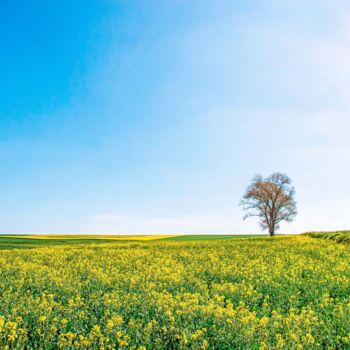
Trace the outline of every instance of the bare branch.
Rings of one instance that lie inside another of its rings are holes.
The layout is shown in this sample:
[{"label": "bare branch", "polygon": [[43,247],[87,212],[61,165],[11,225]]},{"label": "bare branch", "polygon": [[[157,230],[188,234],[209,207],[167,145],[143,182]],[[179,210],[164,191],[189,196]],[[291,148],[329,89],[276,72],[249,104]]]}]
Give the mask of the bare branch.
[{"label": "bare branch", "polygon": [[297,214],[296,205],[294,198],[295,194],[295,190],[291,183],[290,177],[282,173],[275,173],[264,179],[261,175],[256,175],[247,189],[240,204],[246,213],[244,216],[244,220],[250,217],[260,217],[260,224],[263,229],[269,229],[270,235],[274,235],[276,229],[278,229],[280,222],[284,221],[291,222]]}]

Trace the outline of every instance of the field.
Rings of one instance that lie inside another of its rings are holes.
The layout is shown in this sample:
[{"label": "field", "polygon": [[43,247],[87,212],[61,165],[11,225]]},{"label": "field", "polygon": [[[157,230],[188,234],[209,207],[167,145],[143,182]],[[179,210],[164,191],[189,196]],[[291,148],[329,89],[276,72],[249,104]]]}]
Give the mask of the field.
[{"label": "field", "polygon": [[85,244],[92,243],[114,243],[117,241],[121,243],[125,243],[137,241],[158,241],[162,240],[179,241],[208,240],[216,240],[247,237],[256,237],[252,235],[242,236],[244,235],[132,235],[134,236],[126,235],[68,235],[0,235],[0,250],[3,249],[18,248],[18,249],[38,247],[39,246],[66,245],[85,243]]},{"label": "field", "polygon": [[116,241],[121,242],[143,241],[165,239],[170,237],[174,238],[174,236],[166,235],[143,235],[133,236],[125,235],[121,236],[103,235],[0,235],[0,249],[19,248],[26,248],[42,246],[75,244],[84,243],[112,243]]},{"label": "field", "polygon": [[7,349],[241,349],[350,349],[350,245],[302,235],[271,238],[228,238],[215,240],[211,237],[198,239],[166,237],[120,241],[116,239],[75,236],[68,242],[63,236],[56,240],[43,237],[17,237],[0,237],[0,349]]}]

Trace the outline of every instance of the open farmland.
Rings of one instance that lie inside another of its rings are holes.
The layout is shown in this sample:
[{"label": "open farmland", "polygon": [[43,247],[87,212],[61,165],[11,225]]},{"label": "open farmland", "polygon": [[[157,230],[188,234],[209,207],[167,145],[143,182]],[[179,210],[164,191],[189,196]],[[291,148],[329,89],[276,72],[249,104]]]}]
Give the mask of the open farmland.
[{"label": "open farmland", "polygon": [[150,240],[94,242],[74,242],[69,244],[31,243],[30,248],[15,249],[13,243],[4,242],[0,255],[0,348],[29,349],[237,349],[349,349],[350,327],[350,246],[307,236],[210,240]]},{"label": "open farmland", "polygon": [[32,248],[40,246],[65,245],[71,245],[83,243],[85,244],[94,243],[98,244],[105,243],[113,243],[117,242],[121,243],[149,241],[171,240],[180,241],[207,240],[216,240],[249,237],[256,237],[252,235],[175,235],[68,235],[70,234],[62,235],[55,235],[0,235],[0,249],[21,248],[19,249],[28,248]]}]

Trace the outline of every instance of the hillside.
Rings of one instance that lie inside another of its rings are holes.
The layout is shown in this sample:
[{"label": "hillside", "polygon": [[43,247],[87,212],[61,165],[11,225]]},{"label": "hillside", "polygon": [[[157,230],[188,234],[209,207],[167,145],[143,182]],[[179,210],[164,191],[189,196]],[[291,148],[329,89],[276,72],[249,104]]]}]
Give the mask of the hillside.
[{"label": "hillside", "polygon": [[319,238],[331,240],[335,241],[339,243],[345,243],[350,244],[350,231],[335,231],[331,232],[308,232],[303,234],[314,238]]}]

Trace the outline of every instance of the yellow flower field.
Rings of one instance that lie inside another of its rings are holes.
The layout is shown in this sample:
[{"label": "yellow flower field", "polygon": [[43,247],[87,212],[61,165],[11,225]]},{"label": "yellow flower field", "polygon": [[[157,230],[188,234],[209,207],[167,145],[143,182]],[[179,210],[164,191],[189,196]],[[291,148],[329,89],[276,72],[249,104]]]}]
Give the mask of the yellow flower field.
[{"label": "yellow flower field", "polygon": [[125,243],[79,244],[7,250],[0,250],[0,349],[345,349],[350,348],[350,250],[349,246],[303,236],[271,239],[267,238],[200,241],[150,241]]}]

